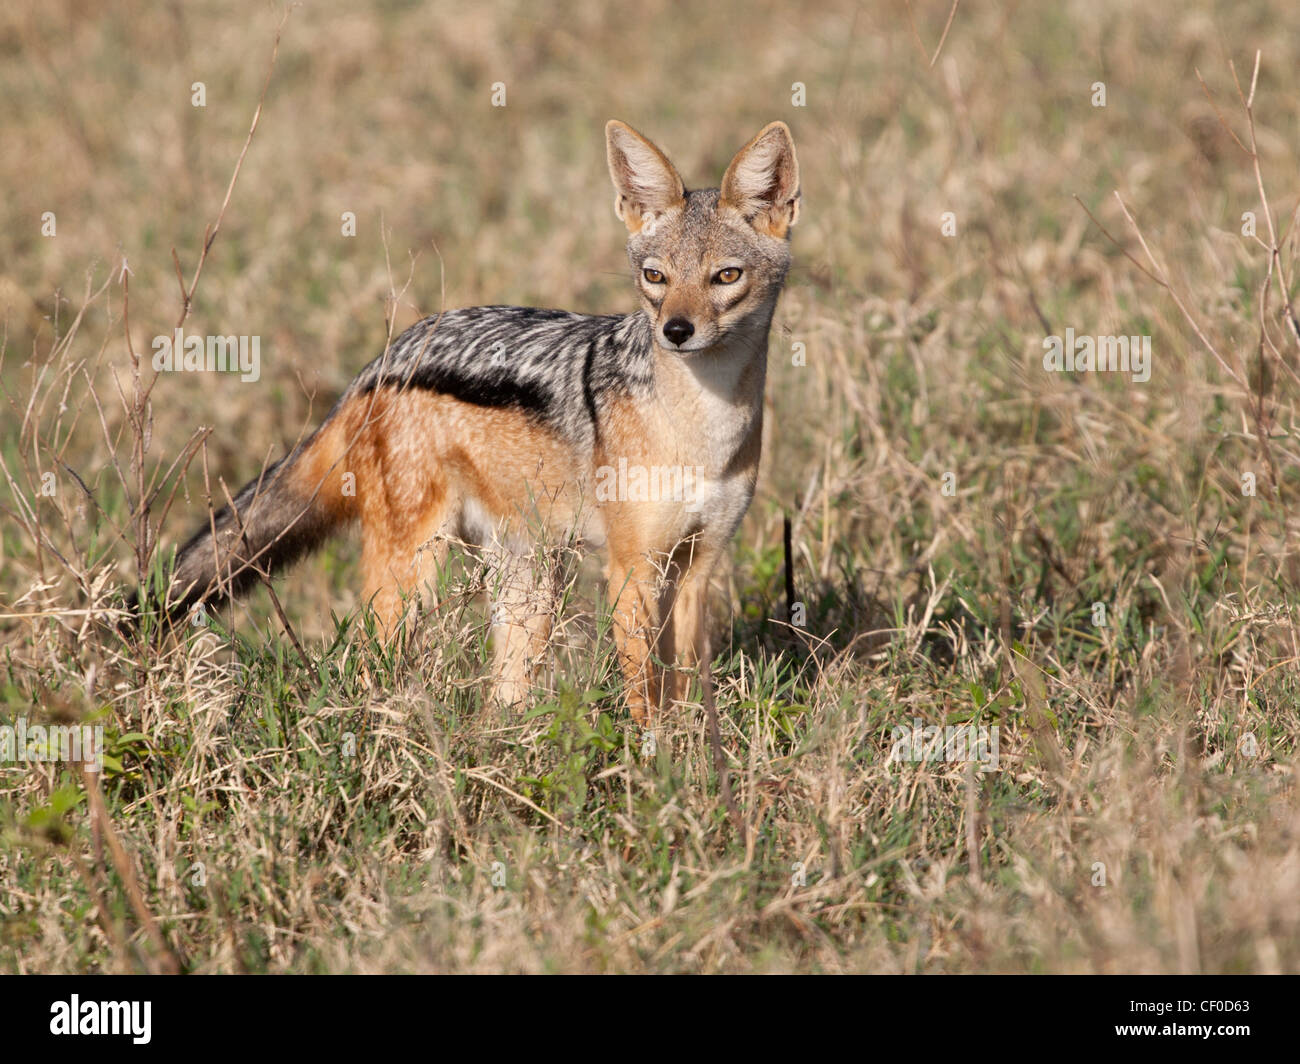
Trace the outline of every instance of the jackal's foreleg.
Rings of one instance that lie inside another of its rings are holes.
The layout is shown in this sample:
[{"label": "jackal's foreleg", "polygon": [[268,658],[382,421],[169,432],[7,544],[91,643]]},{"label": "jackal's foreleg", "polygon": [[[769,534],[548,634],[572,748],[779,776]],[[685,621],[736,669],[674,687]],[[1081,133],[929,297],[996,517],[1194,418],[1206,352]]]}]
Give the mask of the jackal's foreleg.
[{"label": "jackal's foreleg", "polygon": [[638,723],[647,723],[659,709],[662,692],[661,672],[654,659],[659,650],[663,630],[661,604],[664,588],[664,574],[645,556],[628,559],[612,551],[608,568],[608,592],[612,605],[612,627],[624,683],[625,698],[632,718]]}]

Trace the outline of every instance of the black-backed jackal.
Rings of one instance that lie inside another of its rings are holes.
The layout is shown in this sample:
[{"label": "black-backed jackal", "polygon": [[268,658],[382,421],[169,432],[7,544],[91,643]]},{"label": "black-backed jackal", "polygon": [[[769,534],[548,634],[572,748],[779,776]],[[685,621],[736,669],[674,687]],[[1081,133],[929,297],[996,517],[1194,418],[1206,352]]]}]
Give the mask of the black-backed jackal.
[{"label": "black-backed jackal", "polygon": [[358,375],[317,431],[246,487],[179,550],[167,606],[173,617],[242,590],[264,573],[295,559],[336,531],[359,520],[363,544],[364,598],[389,638],[400,631],[407,595],[430,583],[452,537],[481,546],[495,566],[497,594],[492,607],[495,699],[509,705],[521,700],[549,639],[556,587],[531,571],[537,538],[606,545],[614,630],[631,714],[640,722],[677,691],[679,673],[667,691],[652,657],[689,665],[698,660],[709,576],[751,503],[760,456],[768,331],[790,262],[789,231],[799,214],[799,171],[789,129],[778,121],[767,126],[734,157],[718,189],[688,191],[662,151],[620,121],[607,125],[607,156],[642,309],[626,316],[586,316],[555,310],[494,306],[446,311],[415,324]]}]

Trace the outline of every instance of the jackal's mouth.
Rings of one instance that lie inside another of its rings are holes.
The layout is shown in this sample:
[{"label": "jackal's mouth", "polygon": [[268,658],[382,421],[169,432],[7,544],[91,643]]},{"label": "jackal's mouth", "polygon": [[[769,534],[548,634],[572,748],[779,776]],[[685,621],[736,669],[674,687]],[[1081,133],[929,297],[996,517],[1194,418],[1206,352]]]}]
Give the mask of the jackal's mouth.
[{"label": "jackal's mouth", "polygon": [[699,355],[706,354],[711,349],[718,346],[721,338],[703,339],[694,337],[679,346],[661,339],[657,345],[665,352],[681,355]]}]

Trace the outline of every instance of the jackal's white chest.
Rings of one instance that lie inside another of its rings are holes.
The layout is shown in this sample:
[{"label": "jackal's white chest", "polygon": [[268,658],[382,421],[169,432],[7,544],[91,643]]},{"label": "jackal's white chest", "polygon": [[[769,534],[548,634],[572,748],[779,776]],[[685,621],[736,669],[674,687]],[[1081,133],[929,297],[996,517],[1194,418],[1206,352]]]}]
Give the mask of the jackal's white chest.
[{"label": "jackal's white chest", "polygon": [[658,400],[664,415],[658,420],[663,446],[688,473],[691,491],[680,520],[702,528],[720,527],[728,537],[748,508],[753,492],[761,427],[765,356],[744,351],[708,355],[689,360],[665,359],[660,368]]},{"label": "jackal's white chest", "polygon": [[731,353],[710,354],[691,359],[664,359],[660,369],[659,398],[671,414],[668,429],[679,448],[692,452],[715,478],[730,467],[750,437],[751,431],[761,417],[766,355],[743,348]]},{"label": "jackal's white chest", "polygon": [[608,411],[584,493],[596,504],[587,513],[578,534],[594,547],[615,531],[610,522],[634,526],[634,538],[652,552],[671,552],[683,541],[701,534],[716,546],[728,540],[745,513],[753,495],[761,431],[764,360],[761,354],[743,350],[691,357],[663,354],[656,368],[655,387],[647,394]]}]

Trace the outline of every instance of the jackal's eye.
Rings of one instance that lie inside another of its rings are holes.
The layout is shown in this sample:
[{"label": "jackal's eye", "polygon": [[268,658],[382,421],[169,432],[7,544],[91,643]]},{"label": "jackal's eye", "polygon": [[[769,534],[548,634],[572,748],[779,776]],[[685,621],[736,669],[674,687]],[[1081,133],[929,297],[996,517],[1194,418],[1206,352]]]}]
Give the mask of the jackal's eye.
[{"label": "jackal's eye", "polygon": [[733,284],[739,280],[742,274],[742,269],[734,267],[729,267],[723,269],[716,274],[714,278],[714,283]]},{"label": "jackal's eye", "polygon": [[647,268],[643,270],[643,276],[648,283],[657,285],[665,283],[665,277],[662,272],[651,268]]}]

